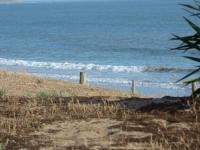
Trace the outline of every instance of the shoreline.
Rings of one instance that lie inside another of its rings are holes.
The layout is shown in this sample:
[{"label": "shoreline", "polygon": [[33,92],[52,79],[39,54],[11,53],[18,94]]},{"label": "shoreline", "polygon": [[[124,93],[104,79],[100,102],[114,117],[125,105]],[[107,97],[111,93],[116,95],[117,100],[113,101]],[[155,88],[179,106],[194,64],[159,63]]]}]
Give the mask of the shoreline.
[{"label": "shoreline", "polygon": [[80,84],[62,80],[51,79],[43,77],[35,76],[29,73],[20,72],[0,71],[0,96],[15,98],[19,97],[36,98],[64,98],[67,102],[73,99],[75,100],[77,99],[80,103],[87,104],[99,104],[101,105],[103,101],[107,103],[115,104],[131,109],[138,109],[154,104],[163,104],[168,103],[172,104],[183,100],[188,98],[188,96],[181,96],[183,97],[178,96],[174,97],[175,96],[152,97],[147,97],[140,95],[120,91],[116,91],[111,89],[107,89],[88,85],[82,85]]},{"label": "shoreline", "polygon": [[134,97],[143,98],[147,98],[162,99],[162,98],[167,96],[172,97],[187,97],[191,95],[182,95],[176,94],[178,95],[161,94],[148,96],[140,93],[141,92],[137,93],[137,89],[135,94],[132,94],[132,92],[124,91],[125,90],[112,89],[112,87],[106,87],[96,86],[90,83],[82,85],[77,82],[74,82],[70,80],[58,79],[52,77],[39,75],[30,73],[30,72],[6,70],[0,70],[0,89],[5,89],[7,94],[10,96],[36,96],[38,92],[39,93],[42,92],[49,93],[47,94],[54,93],[51,95],[63,96],[67,97],[74,96],[86,96],[90,97],[95,96],[102,96],[114,98],[118,97],[127,98]]}]

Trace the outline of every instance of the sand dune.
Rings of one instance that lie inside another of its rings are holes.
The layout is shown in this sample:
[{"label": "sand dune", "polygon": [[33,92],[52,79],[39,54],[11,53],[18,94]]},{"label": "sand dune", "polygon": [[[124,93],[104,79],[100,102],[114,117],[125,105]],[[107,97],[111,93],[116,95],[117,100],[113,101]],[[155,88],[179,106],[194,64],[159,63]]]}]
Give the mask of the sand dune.
[{"label": "sand dune", "polygon": [[6,95],[13,96],[25,96],[34,97],[43,94],[54,96],[63,96],[68,97],[73,96],[71,97],[80,96],[100,96],[119,97],[129,97],[132,95],[129,93],[122,92],[92,87],[88,85],[82,85],[65,81],[57,80],[51,80],[42,78],[38,78],[30,75],[31,74],[19,73],[0,72],[0,89],[5,90],[6,94]]}]

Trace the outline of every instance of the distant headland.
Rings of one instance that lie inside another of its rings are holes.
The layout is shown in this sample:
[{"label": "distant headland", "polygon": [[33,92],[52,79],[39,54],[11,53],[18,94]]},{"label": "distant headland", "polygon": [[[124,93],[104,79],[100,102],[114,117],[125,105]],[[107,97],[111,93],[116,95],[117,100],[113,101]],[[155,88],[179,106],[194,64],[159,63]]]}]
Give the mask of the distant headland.
[{"label": "distant headland", "polygon": [[16,3],[18,1],[16,0],[0,0],[0,3]]}]

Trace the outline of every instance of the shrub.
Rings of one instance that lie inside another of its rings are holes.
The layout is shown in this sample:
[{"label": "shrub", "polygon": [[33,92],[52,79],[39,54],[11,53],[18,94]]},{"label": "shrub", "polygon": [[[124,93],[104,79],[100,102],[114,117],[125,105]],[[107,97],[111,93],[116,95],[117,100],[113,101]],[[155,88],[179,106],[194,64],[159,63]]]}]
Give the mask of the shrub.
[{"label": "shrub", "polygon": [[[200,69],[200,48],[200,26],[192,21],[184,17],[184,18],[191,28],[193,29],[194,33],[190,35],[184,36],[182,36],[174,35],[174,38],[171,40],[177,40],[181,42],[181,43],[178,47],[174,48],[174,50],[178,50],[185,51],[193,50],[197,51],[198,54],[195,56],[185,56],[185,58],[189,59],[196,62],[198,64],[194,70],[195,71],[193,71],[182,78],[177,82],[184,80],[194,74],[195,74],[199,73]],[[192,17],[194,17],[198,20],[200,20],[200,2],[198,1],[193,1],[195,2],[194,5],[182,4],[182,5],[186,11],[190,13]],[[199,103],[200,101],[200,88],[197,88],[193,93],[193,95],[192,95],[195,101],[195,103]],[[186,85],[194,83],[199,83],[200,81],[200,76],[190,80],[185,81]]]}]

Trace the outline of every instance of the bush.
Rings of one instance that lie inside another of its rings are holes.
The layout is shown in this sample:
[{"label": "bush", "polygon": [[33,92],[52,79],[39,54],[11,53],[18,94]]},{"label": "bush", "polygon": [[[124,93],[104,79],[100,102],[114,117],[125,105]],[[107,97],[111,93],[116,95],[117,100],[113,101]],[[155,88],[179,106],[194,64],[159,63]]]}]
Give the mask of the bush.
[{"label": "bush", "polygon": [[[200,26],[195,23],[184,17],[184,18],[191,28],[192,28],[194,32],[195,33],[187,36],[180,36],[174,35],[174,36],[173,40],[177,40],[181,42],[181,44],[177,47],[173,49],[175,50],[179,50],[184,51],[193,50],[197,51],[198,55],[192,57],[190,56],[185,56],[185,58],[189,59],[196,62],[198,64],[191,73],[188,74],[179,80],[180,81],[184,80],[194,74],[195,74],[199,73],[200,69],[200,48]],[[191,14],[191,17],[195,17],[198,20],[200,20],[200,2],[198,1],[194,1],[195,3],[194,5],[182,4],[185,10]],[[200,101],[200,88],[197,88],[193,93],[192,95],[196,102],[199,103]],[[200,81],[200,77],[196,77],[198,78],[193,78],[195,79],[185,81],[186,85],[194,83],[199,83]]]}]

